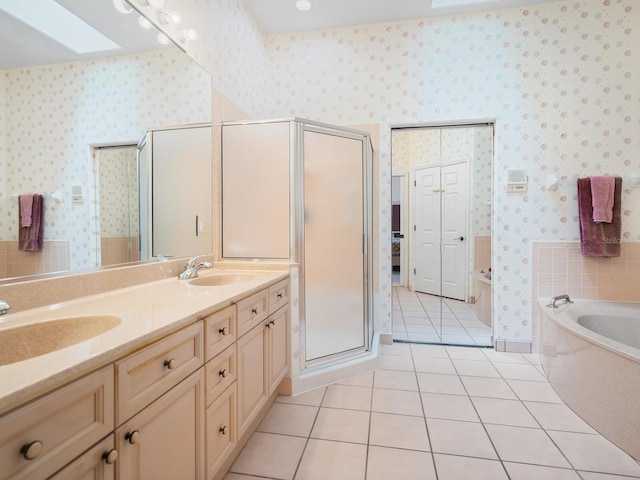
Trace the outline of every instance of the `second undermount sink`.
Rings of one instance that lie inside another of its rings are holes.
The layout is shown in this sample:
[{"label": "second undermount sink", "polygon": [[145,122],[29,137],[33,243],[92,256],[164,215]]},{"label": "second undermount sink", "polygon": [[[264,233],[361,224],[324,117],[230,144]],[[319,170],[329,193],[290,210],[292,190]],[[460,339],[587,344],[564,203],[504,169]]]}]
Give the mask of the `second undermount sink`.
[{"label": "second undermount sink", "polygon": [[84,341],[93,338],[114,328],[121,323],[121,319],[115,316],[101,315],[90,315],[64,318],[2,330],[0,330],[0,366],[9,364],[46,354]]},{"label": "second undermount sink", "polygon": [[192,280],[188,283],[195,286],[219,286],[240,283],[252,280],[256,278],[255,275],[247,274],[219,274],[221,275],[216,275],[204,277],[200,277]]}]

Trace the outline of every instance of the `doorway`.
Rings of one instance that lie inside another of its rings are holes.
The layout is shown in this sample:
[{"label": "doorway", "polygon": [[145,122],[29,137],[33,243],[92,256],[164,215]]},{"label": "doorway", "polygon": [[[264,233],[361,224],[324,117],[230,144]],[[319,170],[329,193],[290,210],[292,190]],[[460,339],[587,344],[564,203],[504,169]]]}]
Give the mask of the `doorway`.
[{"label": "doorway", "polygon": [[408,274],[409,268],[408,264],[407,237],[409,231],[408,222],[408,208],[409,174],[405,172],[400,172],[392,174],[392,184],[391,188],[392,200],[392,205],[391,209],[392,215],[391,229],[392,235],[391,241],[392,269],[392,285],[395,287],[406,287],[408,284]]},{"label": "doorway", "polygon": [[406,286],[394,285],[393,308],[394,340],[459,345],[492,346],[491,307],[486,311],[486,297],[491,297],[486,292],[486,277],[481,285],[485,289],[482,313],[476,300],[480,295],[479,274],[491,268],[491,217],[493,138],[493,123],[473,122],[462,125],[413,126],[392,128],[392,178],[399,172],[409,172],[407,213],[409,218],[409,232],[405,241],[409,275]]}]

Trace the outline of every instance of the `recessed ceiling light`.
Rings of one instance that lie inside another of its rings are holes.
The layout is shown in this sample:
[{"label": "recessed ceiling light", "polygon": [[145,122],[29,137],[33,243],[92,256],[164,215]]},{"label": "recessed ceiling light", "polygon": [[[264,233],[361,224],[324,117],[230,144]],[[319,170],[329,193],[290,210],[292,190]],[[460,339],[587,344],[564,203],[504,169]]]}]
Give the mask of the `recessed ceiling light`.
[{"label": "recessed ceiling light", "polygon": [[301,11],[310,11],[313,6],[313,4],[311,0],[297,0],[296,3],[296,8]]},{"label": "recessed ceiling light", "polygon": [[0,9],[38,31],[77,53],[84,53],[120,49],[118,45],[69,11],[53,0],[0,0]]}]

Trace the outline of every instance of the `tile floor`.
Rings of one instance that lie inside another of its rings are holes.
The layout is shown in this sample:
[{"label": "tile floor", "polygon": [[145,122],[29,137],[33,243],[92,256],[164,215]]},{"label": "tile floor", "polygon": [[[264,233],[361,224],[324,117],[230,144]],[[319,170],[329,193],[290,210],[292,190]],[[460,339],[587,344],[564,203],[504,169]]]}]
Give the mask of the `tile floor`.
[{"label": "tile floor", "polygon": [[492,346],[492,329],[480,321],[470,305],[462,301],[443,298],[427,294],[411,291],[405,288],[395,286],[393,290],[393,334],[394,340],[416,342]]},{"label": "tile floor", "polygon": [[226,480],[278,479],[283,480],[505,480],[620,480],[640,477],[640,464],[602,437],[565,406],[546,381],[536,356],[496,352],[490,349],[396,343],[381,346],[379,369],[296,397],[279,397],[226,476]]}]

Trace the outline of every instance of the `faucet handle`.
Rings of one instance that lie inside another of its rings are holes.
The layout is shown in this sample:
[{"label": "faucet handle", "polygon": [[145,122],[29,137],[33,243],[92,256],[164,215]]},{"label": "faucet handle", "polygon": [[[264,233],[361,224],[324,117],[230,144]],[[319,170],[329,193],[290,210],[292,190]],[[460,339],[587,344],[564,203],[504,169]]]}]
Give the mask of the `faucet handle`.
[{"label": "faucet handle", "polygon": [[5,301],[4,300],[0,300],[0,315],[4,315],[7,314],[10,308],[10,305]]},{"label": "faucet handle", "polygon": [[193,268],[196,264],[199,258],[201,258],[205,256],[206,255],[197,255],[199,256],[195,256],[188,259],[185,265],[185,269]]}]

